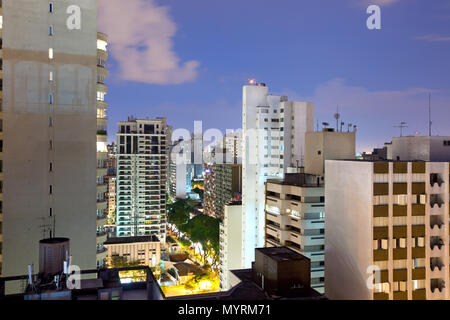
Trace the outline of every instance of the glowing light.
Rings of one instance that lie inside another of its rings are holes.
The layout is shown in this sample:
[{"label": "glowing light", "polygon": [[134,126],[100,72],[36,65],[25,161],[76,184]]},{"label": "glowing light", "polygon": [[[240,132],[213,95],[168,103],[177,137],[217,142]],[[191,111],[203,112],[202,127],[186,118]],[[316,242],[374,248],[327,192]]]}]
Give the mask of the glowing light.
[{"label": "glowing light", "polygon": [[252,85],[256,84],[256,79],[249,79],[248,82],[251,86]]}]

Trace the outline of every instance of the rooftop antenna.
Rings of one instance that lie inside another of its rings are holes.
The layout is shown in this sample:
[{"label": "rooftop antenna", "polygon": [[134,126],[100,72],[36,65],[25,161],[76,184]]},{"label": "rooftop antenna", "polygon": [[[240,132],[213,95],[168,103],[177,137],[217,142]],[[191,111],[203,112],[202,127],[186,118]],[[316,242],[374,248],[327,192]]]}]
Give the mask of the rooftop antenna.
[{"label": "rooftop antenna", "polygon": [[335,115],[334,116],[336,120],[336,131],[339,131],[339,126],[338,128],[340,116],[339,112],[339,108],[337,105],[337,110]]},{"label": "rooftop antenna", "polygon": [[429,93],[429,134],[430,138],[432,134],[432,127],[431,112],[431,93]]},{"label": "rooftop antenna", "polygon": [[328,127],[329,125],[330,124],[326,122],[322,122],[323,127],[324,129]]},{"label": "rooftop antenna", "polygon": [[346,123],[342,122],[341,121],[340,132],[343,132],[343,127],[345,124]]},{"label": "rooftop antenna", "polygon": [[402,137],[403,133],[403,129],[409,127],[405,124],[408,124],[405,122],[401,122],[399,126],[393,126],[396,128],[400,128],[400,137]]},{"label": "rooftop antenna", "polygon": [[316,131],[319,132],[319,120],[317,120],[317,126]]},{"label": "rooftop antenna", "polygon": [[348,123],[348,131],[346,132],[350,132],[350,127],[351,129],[352,125],[351,123]]}]

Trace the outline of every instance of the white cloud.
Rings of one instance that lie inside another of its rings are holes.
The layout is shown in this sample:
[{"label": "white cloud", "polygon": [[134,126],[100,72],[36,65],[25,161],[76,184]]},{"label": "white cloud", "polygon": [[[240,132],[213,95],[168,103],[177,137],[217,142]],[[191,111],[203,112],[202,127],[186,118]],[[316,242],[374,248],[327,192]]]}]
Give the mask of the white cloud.
[{"label": "white cloud", "polygon": [[123,80],[154,84],[178,84],[192,81],[197,77],[198,61],[189,61],[182,63],[173,48],[173,38],[176,32],[176,26],[169,13],[168,7],[157,5],[154,0],[99,0],[99,26],[101,30],[108,34],[114,59],[118,62],[120,71],[118,76]]}]

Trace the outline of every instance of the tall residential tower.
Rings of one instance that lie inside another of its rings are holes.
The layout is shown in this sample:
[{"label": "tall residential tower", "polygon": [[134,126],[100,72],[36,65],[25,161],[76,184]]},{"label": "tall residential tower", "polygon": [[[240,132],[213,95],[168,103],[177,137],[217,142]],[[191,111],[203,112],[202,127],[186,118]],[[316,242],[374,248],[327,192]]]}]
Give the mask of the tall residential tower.
[{"label": "tall residential tower", "polygon": [[122,237],[134,236],[155,235],[161,242],[165,242],[166,234],[166,184],[168,165],[168,146],[170,131],[165,118],[147,119],[141,119],[129,118],[127,122],[119,122],[117,137],[118,150],[117,157],[117,210],[116,214],[117,236]]},{"label": "tall residential tower", "polygon": [[84,269],[94,268],[97,260],[96,207],[96,180],[97,170],[96,147],[97,117],[97,88],[99,75],[97,38],[97,0],[70,1],[66,0],[53,1],[43,0],[2,0],[2,21],[2,118],[3,128],[2,179],[3,193],[1,197],[3,213],[2,221],[3,229],[2,276],[12,276],[25,273],[28,264],[39,264],[39,240],[48,237],[66,237],[71,239],[72,262]]},{"label": "tall residential tower", "polygon": [[269,178],[283,178],[288,167],[298,166],[303,161],[305,133],[314,129],[314,103],[289,101],[286,96],[270,95],[268,87],[262,83],[254,85],[244,85],[243,90],[243,130],[242,134],[243,144],[242,162],[243,178],[243,218],[244,222],[243,259],[243,267],[249,267],[254,259],[254,248],[264,247],[264,237],[265,215],[264,209],[265,197],[265,181]]}]

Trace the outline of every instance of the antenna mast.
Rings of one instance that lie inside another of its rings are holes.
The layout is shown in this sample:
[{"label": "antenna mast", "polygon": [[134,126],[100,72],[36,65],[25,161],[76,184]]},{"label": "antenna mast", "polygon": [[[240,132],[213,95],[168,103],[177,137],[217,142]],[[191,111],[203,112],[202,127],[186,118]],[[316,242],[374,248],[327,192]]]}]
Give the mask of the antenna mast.
[{"label": "antenna mast", "polygon": [[336,132],[340,131],[339,130],[339,122],[340,116],[338,107],[337,105],[337,110],[335,115],[334,116],[336,120]]},{"label": "antenna mast", "polygon": [[431,93],[429,93],[429,134],[430,138],[432,134],[432,127],[431,112]]},{"label": "antenna mast", "polygon": [[393,126],[396,128],[400,128],[400,137],[402,137],[403,133],[403,129],[409,127],[405,124],[408,124],[405,122],[401,122],[399,126]]}]

